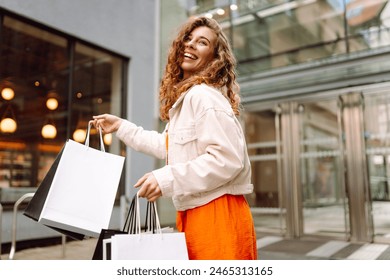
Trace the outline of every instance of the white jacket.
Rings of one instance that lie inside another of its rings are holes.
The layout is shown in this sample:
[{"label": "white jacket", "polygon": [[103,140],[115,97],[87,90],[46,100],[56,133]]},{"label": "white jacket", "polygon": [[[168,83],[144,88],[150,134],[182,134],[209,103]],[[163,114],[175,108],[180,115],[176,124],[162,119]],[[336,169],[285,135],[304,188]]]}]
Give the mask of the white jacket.
[{"label": "white jacket", "polygon": [[166,132],[168,131],[169,140],[168,155],[168,165],[153,171],[161,189],[163,196],[172,197],[174,205],[178,211],[186,210],[203,205],[225,194],[249,194],[254,190],[251,181],[251,168],[244,135],[240,124],[233,112],[227,98],[218,90],[204,84],[193,86],[179,98],[169,111],[170,121],[162,134],[155,131],[148,131],[124,119],[116,134],[125,144],[137,151],[152,155],[161,159],[166,158]]}]

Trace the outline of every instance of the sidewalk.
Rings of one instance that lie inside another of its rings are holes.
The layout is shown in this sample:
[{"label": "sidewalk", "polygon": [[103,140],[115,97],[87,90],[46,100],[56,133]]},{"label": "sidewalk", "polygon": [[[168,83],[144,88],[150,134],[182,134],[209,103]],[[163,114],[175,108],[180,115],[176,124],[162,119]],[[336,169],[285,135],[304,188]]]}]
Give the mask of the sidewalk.
[{"label": "sidewalk", "polygon": [[[259,260],[341,260],[345,259],[352,260],[390,260],[390,244],[356,244],[344,241],[330,240],[289,240],[276,236],[264,236],[258,239],[257,244]],[[92,238],[79,241],[68,241],[63,249],[62,244],[57,245],[33,248],[16,251],[14,256],[14,260],[91,260],[97,243],[97,238]],[[9,255],[3,251],[2,260],[8,260]]]},{"label": "sidewalk", "polygon": [[[41,247],[27,249],[16,251],[13,259],[16,260],[91,260],[96,246],[97,240],[96,238],[92,238],[79,241],[68,241],[64,248],[61,244],[57,245]],[[1,255],[1,260],[9,260],[9,255],[7,251],[7,254]]]}]

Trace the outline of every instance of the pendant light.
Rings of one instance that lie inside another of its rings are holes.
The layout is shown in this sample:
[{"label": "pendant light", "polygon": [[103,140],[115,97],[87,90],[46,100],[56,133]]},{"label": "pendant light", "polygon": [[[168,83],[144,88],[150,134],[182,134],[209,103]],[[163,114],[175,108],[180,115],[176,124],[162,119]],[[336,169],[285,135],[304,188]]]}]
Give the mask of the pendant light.
[{"label": "pendant light", "polygon": [[0,131],[3,133],[14,133],[17,129],[17,125],[16,118],[13,111],[12,106],[10,102],[15,96],[15,92],[14,91],[11,87],[7,86],[1,90],[1,96],[5,101],[6,99],[6,108],[1,118],[0,125]]}]

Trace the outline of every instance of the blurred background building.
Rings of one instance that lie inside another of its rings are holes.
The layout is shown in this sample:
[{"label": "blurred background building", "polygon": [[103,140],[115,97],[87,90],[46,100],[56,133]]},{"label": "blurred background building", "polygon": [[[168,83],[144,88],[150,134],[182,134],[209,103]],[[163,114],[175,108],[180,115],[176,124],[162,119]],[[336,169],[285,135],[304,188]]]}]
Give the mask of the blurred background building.
[{"label": "blurred background building", "polygon": [[[60,1],[56,0],[14,1],[0,0],[0,107],[0,199],[5,217],[11,212],[15,201],[25,193],[34,192],[67,138],[83,142],[87,123],[92,115],[108,112],[124,117],[148,129],[162,129],[158,116],[158,91],[159,79],[164,68],[167,51],[179,25],[191,16],[206,15],[219,21],[230,40],[238,62],[238,73],[244,110],[241,118],[246,134],[253,172],[254,193],[248,196],[257,232],[283,236],[289,238],[317,237],[362,242],[390,242],[390,72],[390,6],[386,0],[163,0]],[[105,136],[105,142],[108,152],[126,155],[127,159],[112,220],[114,227],[119,225],[127,196],[133,193],[132,186],[140,176],[164,163],[127,149],[113,136]],[[169,199],[160,199],[159,204],[162,223],[175,224],[175,211]],[[33,233],[37,224],[21,218],[21,228],[28,228],[31,235],[24,238],[42,238],[43,232]],[[9,240],[10,225],[8,220],[3,222],[3,240]],[[48,230],[44,236],[56,234]]]}]

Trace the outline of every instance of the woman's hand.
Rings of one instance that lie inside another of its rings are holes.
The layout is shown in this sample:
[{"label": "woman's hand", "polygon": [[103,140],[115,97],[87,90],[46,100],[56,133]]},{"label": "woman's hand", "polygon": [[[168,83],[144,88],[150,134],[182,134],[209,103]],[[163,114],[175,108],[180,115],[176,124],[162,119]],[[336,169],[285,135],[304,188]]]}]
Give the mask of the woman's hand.
[{"label": "woman's hand", "polygon": [[96,128],[101,128],[103,133],[107,134],[109,133],[116,132],[119,128],[122,121],[122,119],[116,116],[109,114],[101,114],[103,115],[93,116],[93,123]]},{"label": "woman's hand", "polygon": [[147,199],[148,201],[153,202],[157,200],[162,194],[161,190],[155,177],[152,172],[150,172],[141,177],[134,186],[135,187],[137,188],[141,186],[141,187],[138,192],[139,197],[143,197]]}]

